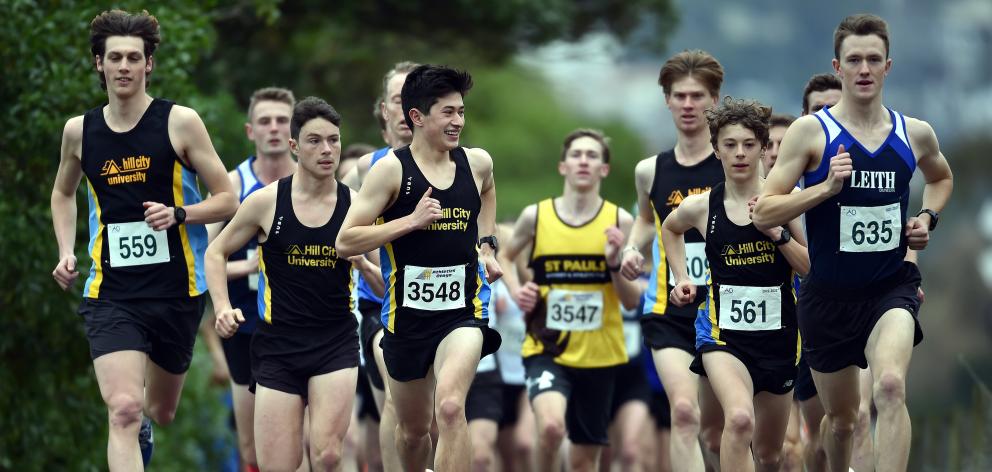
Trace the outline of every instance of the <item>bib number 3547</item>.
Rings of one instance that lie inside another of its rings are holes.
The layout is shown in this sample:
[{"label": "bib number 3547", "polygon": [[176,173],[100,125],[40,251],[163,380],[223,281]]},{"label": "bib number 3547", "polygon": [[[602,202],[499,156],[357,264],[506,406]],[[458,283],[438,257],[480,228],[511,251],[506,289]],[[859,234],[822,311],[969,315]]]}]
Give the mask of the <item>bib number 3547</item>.
[{"label": "bib number 3547", "polygon": [[548,309],[546,322],[546,326],[551,329],[569,331],[585,331],[598,330],[602,325],[603,309],[604,305],[602,291],[581,291],[558,289],[552,289],[547,295],[547,305]]},{"label": "bib number 3547", "polygon": [[170,261],[170,256],[166,231],[155,231],[144,221],[126,223],[108,224],[107,229],[110,257],[110,263],[112,267],[122,267],[162,263]]},{"label": "bib number 3547", "polygon": [[404,268],[403,305],[405,307],[431,311],[438,311],[465,308],[465,265],[441,267],[422,267],[409,265]]},{"label": "bib number 3547", "polygon": [[900,242],[901,222],[901,211],[899,202],[888,205],[872,207],[840,206],[840,230],[839,239],[841,252],[875,252],[892,250],[898,247]]}]

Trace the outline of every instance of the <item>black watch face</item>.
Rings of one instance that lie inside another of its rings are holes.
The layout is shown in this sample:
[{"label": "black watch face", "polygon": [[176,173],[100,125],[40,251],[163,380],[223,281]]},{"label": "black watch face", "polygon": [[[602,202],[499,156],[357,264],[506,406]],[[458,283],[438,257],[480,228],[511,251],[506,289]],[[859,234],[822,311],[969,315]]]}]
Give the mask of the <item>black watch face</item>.
[{"label": "black watch face", "polygon": [[186,213],[184,209],[180,207],[178,207],[175,212],[177,221],[182,222],[184,222],[186,218]]}]

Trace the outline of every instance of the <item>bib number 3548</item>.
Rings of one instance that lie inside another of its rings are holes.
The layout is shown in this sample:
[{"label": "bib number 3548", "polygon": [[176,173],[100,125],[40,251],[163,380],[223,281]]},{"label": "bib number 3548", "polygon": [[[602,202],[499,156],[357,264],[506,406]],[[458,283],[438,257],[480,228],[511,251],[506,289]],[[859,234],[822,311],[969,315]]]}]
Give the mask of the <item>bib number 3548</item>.
[{"label": "bib number 3548", "polygon": [[403,305],[405,307],[431,311],[438,311],[456,309],[465,307],[465,265],[441,267],[422,267],[409,265],[404,268]]},{"label": "bib number 3548", "polygon": [[840,206],[840,232],[839,237],[840,245],[839,250],[843,252],[875,252],[892,250],[898,247],[900,242],[901,222],[901,211],[899,202],[884,206],[870,207]]},{"label": "bib number 3548", "polygon": [[110,257],[110,263],[112,267],[122,267],[162,263],[170,261],[170,256],[166,231],[155,231],[144,221],[126,223],[108,224],[107,229]]}]

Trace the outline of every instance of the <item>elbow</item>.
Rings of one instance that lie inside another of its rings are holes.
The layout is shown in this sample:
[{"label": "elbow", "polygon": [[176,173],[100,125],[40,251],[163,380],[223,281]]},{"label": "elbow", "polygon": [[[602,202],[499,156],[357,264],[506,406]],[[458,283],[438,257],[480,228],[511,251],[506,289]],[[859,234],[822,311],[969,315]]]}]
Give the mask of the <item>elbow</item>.
[{"label": "elbow", "polygon": [[335,249],[339,258],[345,259],[356,256],[363,254],[355,245],[350,242],[346,232],[342,231],[338,236],[335,242]]},{"label": "elbow", "polygon": [[223,209],[223,217],[221,221],[230,220],[235,214],[239,206],[239,202],[237,197],[232,193],[225,193],[223,201],[224,202]]},{"label": "elbow", "polygon": [[638,293],[632,295],[624,298],[621,302],[624,310],[631,311],[637,309],[640,305],[641,295],[638,291]]},{"label": "elbow", "polygon": [[753,211],[751,215],[751,220],[755,227],[760,230],[767,230],[777,225],[772,221],[767,218],[767,212],[762,209],[758,206],[756,206]]}]

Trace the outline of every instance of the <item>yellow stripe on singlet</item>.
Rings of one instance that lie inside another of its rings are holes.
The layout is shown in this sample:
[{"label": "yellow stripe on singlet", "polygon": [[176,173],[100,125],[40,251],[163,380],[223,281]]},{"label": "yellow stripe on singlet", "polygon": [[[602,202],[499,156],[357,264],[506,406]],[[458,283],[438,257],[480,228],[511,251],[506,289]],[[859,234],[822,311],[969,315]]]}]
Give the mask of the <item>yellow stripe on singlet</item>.
[{"label": "yellow stripe on singlet", "polygon": [[656,271],[655,302],[651,307],[650,312],[657,315],[662,315],[666,312],[669,292],[668,285],[668,269],[666,256],[662,240],[661,231],[663,221],[659,217],[652,201],[651,206],[654,218],[656,234],[656,239],[655,243],[657,247],[658,259],[652,262],[655,262],[654,270]]},{"label": "yellow stripe on singlet", "polygon": [[101,284],[103,279],[102,256],[102,252],[103,234],[104,226],[101,219],[102,212],[97,195],[92,186],[91,182],[87,179],[88,190],[93,200],[96,215],[97,227],[93,244],[93,248],[90,255],[95,268],[95,275],[93,280],[86,295],[89,298],[98,298]]},{"label": "yellow stripe on singlet", "polygon": [[396,310],[398,305],[395,288],[397,268],[393,247],[391,243],[386,243],[384,247],[388,257],[390,268],[388,279],[386,280],[389,302],[388,311],[387,328],[391,333],[395,333],[395,322]]},{"label": "yellow stripe on singlet", "polygon": [[[195,261],[186,226],[185,224],[178,224],[177,226],[184,255],[187,268],[188,282],[188,292],[191,297],[201,295],[197,287]],[[174,161],[173,182],[174,207],[180,207],[184,206],[183,184],[183,168],[179,160]]]},{"label": "yellow stripe on singlet", "polygon": [[263,290],[263,299],[264,307],[263,320],[270,325],[272,324],[272,314],[271,291],[271,281],[267,273],[263,255],[263,248],[260,244],[257,248],[257,256],[259,265],[259,269],[264,283]]}]

